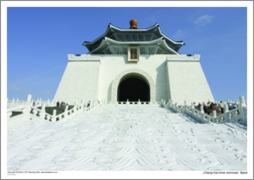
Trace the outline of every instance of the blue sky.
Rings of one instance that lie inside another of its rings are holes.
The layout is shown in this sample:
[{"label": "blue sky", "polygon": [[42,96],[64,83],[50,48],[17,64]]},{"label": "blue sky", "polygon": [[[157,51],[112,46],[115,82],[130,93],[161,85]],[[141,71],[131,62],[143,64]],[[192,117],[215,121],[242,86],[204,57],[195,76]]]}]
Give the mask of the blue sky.
[{"label": "blue sky", "polygon": [[110,7],[19,7],[7,7],[7,95],[8,99],[16,98],[25,99],[27,94],[31,94],[33,99],[41,98],[44,99],[53,99],[65,69],[68,62],[67,54],[85,54],[89,52],[86,47],[81,44],[85,41],[92,41],[104,33],[109,23],[120,28],[129,28],[129,21],[134,18],[138,21],[138,28],[147,28],[157,23],[159,24],[162,32],[170,38],[176,41],[184,41],[186,44],[178,51],[182,54],[201,54],[200,62],[209,84],[215,100],[226,100],[228,99],[237,100],[241,94],[247,99],[247,7]]}]

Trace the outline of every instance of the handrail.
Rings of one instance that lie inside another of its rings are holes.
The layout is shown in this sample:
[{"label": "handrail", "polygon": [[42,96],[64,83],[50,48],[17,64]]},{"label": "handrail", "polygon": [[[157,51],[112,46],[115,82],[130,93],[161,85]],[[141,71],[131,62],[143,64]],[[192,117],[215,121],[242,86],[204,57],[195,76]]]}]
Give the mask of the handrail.
[{"label": "handrail", "polygon": [[244,99],[241,95],[239,98],[240,100],[240,104],[238,107],[231,110],[228,110],[228,105],[226,104],[224,105],[225,113],[222,114],[218,116],[216,116],[216,111],[211,112],[213,113],[212,116],[205,114],[201,107],[201,111],[194,108],[194,106],[187,106],[186,104],[183,106],[178,106],[171,101],[170,100],[167,104],[165,100],[161,100],[161,106],[166,107],[164,108],[169,108],[175,111],[176,112],[184,113],[202,121],[202,122],[211,123],[219,123],[236,122],[240,121],[248,123],[247,122],[247,109],[245,101],[244,103]]},{"label": "handrail", "polygon": [[47,113],[41,109],[39,109],[35,107],[31,107],[32,112],[31,114],[32,118],[38,118],[36,119],[46,120],[52,122],[54,122],[62,120],[67,120],[74,116],[75,116],[83,112],[91,111],[93,109],[100,106],[104,105],[105,104],[104,102],[106,101],[103,101],[99,103],[95,101],[93,102],[95,103],[91,103],[91,104],[88,108],[86,104],[82,104],[82,103],[78,105],[76,103],[73,108],[68,110],[68,106],[65,107],[65,111],[64,112],[57,115],[56,114],[56,110],[53,111],[53,115]]},{"label": "handrail", "polygon": [[19,106],[11,107],[7,109],[7,113],[9,111],[14,111],[26,108],[28,105],[21,105]]},{"label": "handrail", "polygon": [[[53,115],[49,114],[45,111],[46,106],[51,106],[55,103],[52,101],[50,102],[49,100],[44,102],[38,99],[36,100],[38,101],[31,101],[31,95],[28,95],[27,101],[14,101],[16,100],[9,101],[7,98],[7,102],[9,102],[18,106],[11,107],[7,107],[7,116],[8,120],[15,119],[17,119],[17,116],[15,116],[11,117],[13,111],[21,111],[25,118],[28,119],[46,120],[51,122],[55,122],[61,120],[67,120],[83,112],[88,112],[98,107],[102,106],[106,104],[106,100],[102,100],[102,101],[95,100],[91,102],[89,107],[81,101],[79,104],[75,103],[73,108],[69,109],[68,110],[68,106],[65,107],[65,111],[57,115],[56,114],[56,110],[53,110]],[[41,109],[38,108],[41,107]]]},{"label": "handrail", "polygon": [[117,101],[117,104],[120,105],[148,105],[152,103],[149,101]]}]

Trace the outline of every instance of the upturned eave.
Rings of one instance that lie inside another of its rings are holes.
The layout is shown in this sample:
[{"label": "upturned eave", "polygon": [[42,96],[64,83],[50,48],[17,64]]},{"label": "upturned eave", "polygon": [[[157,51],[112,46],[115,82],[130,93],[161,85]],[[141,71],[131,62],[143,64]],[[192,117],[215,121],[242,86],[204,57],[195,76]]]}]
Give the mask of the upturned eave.
[{"label": "upturned eave", "polygon": [[[165,38],[166,41],[169,46],[171,44],[176,45],[175,50],[176,51],[178,51],[181,47],[181,46],[185,44],[183,41],[177,42],[178,41],[174,41],[162,33],[160,27],[158,23],[156,23],[156,24],[148,28],[144,29],[122,29],[115,26],[111,24],[109,24],[106,30],[106,32],[94,40],[95,41],[89,42],[86,41],[82,44],[87,47],[90,52],[91,52],[98,48],[101,44],[104,37],[109,37],[110,33],[119,32],[147,32],[152,31],[157,28],[161,37]],[[97,46],[95,49],[94,45]]]},{"label": "upturned eave", "polygon": [[165,40],[165,38],[161,37],[157,39],[149,41],[117,41],[107,37],[104,37],[99,47],[98,47],[92,51],[87,54],[95,54],[102,51],[102,50],[107,48],[108,46],[112,45],[129,46],[134,46],[151,45],[155,45],[159,46],[170,54],[179,54],[179,53],[168,46]]}]

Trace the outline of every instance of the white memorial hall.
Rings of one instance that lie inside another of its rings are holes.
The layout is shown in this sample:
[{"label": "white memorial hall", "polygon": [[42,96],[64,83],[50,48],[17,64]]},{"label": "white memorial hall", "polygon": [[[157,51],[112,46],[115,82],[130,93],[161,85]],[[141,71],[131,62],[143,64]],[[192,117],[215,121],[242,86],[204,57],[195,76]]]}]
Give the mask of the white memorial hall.
[{"label": "white memorial hall", "polygon": [[139,29],[137,26],[138,22],[132,18],[129,29],[122,29],[109,24],[105,33],[100,36],[92,42],[85,41],[83,44],[90,51],[86,54],[76,55],[68,54],[68,63],[61,80],[53,101],[63,101],[69,103],[79,102],[82,100],[86,102],[90,100],[106,100],[107,104],[112,104],[129,101],[137,101],[155,103],[162,99],[169,100],[178,104],[184,104],[184,100],[188,105],[192,102],[200,102],[215,101],[200,63],[200,55],[197,54],[193,55],[180,54],[178,51],[185,43],[181,41],[174,41],[162,33],[159,23],[145,29]]}]

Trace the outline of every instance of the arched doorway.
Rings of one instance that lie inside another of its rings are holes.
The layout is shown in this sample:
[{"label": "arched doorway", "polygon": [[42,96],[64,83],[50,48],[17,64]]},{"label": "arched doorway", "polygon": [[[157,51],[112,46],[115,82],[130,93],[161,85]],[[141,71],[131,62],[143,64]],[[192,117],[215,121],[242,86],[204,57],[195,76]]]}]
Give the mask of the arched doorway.
[{"label": "arched doorway", "polygon": [[128,75],[128,76],[123,78],[119,84],[117,94],[117,101],[127,101],[127,99],[130,101],[136,101],[140,100],[141,101],[145,101],[149,102],[150,100],[150,90],[149,86],[146,81],[146,80],[136,75]]},{"label": "arched doorway", "polygon": [[142,80],[146,82],[149,87],[150,95],[149,93],[150,98],[150,102],[155,103],[155,85],[153,80],[149,74],[143,70],[142,69],[134,68],[129,68],[131,69],[127,69],[118,74],[114,80],[113,80],[111,92],[111,103],[117,103],[118,97],[118,90],[119,84],[129,77],[129,78],[132,76],[139,77],[139,79],[141,78]]}]

